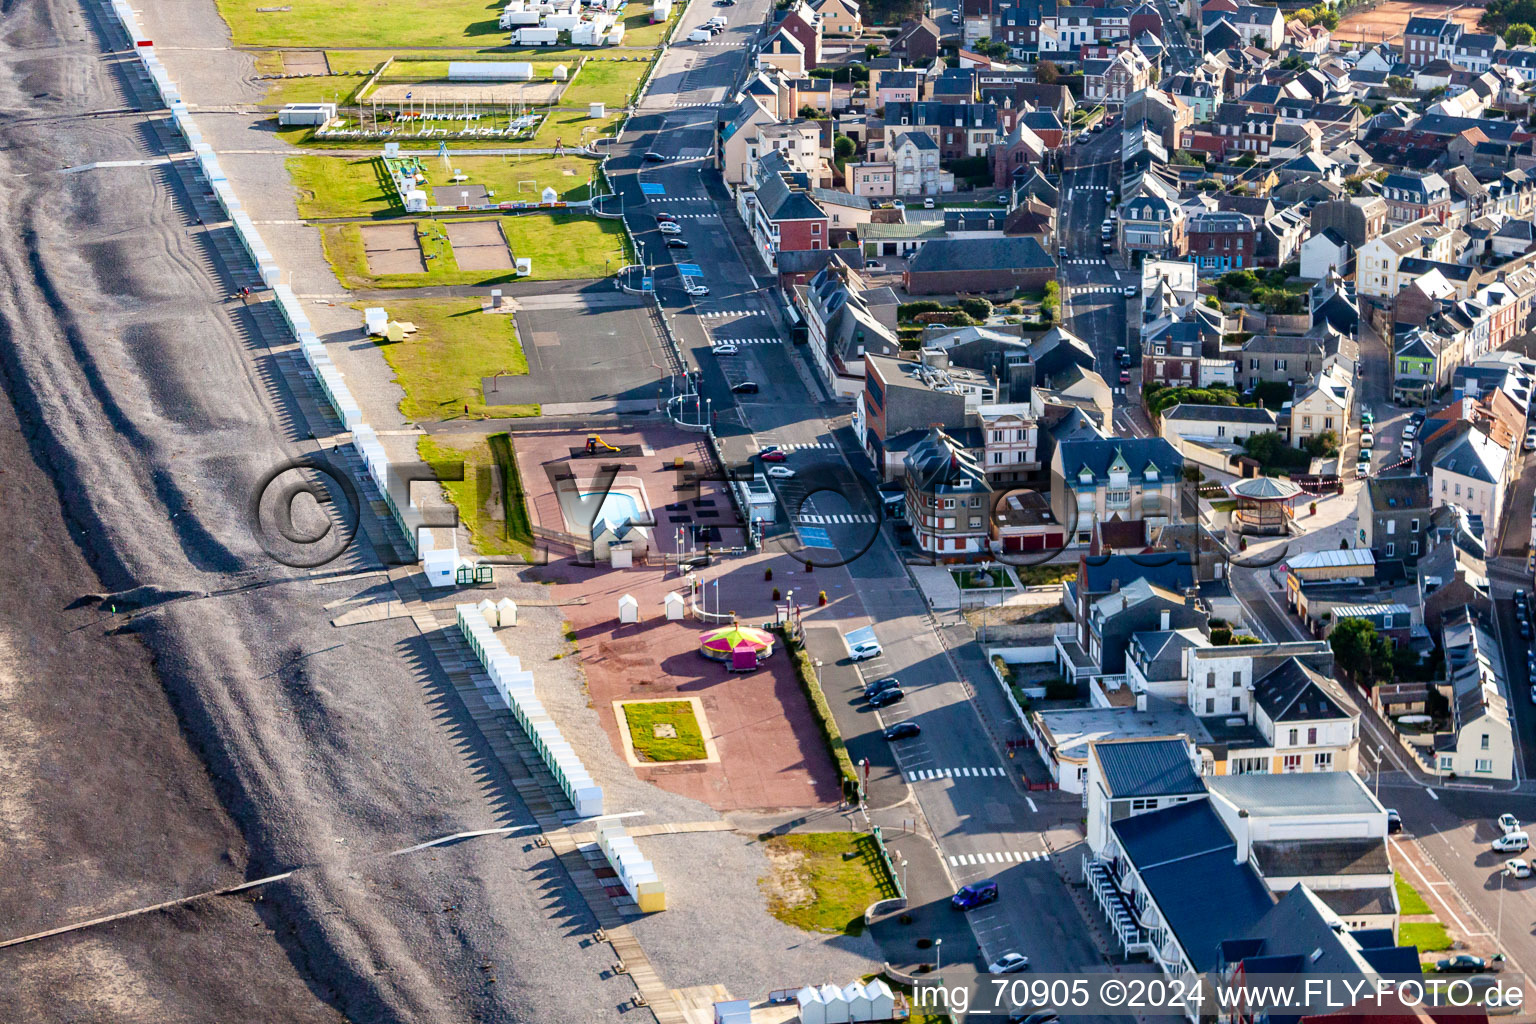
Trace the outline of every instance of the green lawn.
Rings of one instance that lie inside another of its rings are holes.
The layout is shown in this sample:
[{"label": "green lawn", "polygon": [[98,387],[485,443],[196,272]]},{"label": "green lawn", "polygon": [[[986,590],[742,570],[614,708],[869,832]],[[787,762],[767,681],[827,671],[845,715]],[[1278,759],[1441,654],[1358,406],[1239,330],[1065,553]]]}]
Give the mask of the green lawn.
[{"label": "green lawn", "polygon": [[255,72],[259,74],[282,74],[285,69],[283,57],[281,51],[265,51],[254,54]]},{"label": "green lawn", "polygon": [[500,45],[507,34],[497,26],[502,3],[483,0],[439,0],[430,7],[387,0],[286,0],[281,6],[266,0],[218,0],[218,9],[231,30],[235,45],[316,47],[386,45],[403,47]]},{"label": "green lawn", "polygon": [[1398,941],[1400,945],[1412,945],[1417,947],[1421,953],[1426,953],[1450,949],[1452,941],[1444,926],[1437,922],[1399,924]]},{"label": "green lawn", "polygon": [[421,437],[418,442],[418,456],[426,463],[463,463],[463,481],[443,481],[444,496],[453,503],[470,534],[476,551],[484,555],[511,555],[529,558],[532,553],[532,535],[522,486],[508,433],[492,434],[445,434]]},{"label": "green lawn", "polygon": [[585,110],[577,111],[549,110],[532,139],[519,145],[534,149],[553,149],[558,142],[566,146],[581,145],[600,137],[616,135],[624,115],[611,113],[600,119],[590,118]]},{"label": "green lawn", "polygon": [[1394,884],[1400,908],[1400,915],[1424,915],[1432,913],[1431,908],[1415,888],[1410,885],[1400,874],[1394,872]]},{"label": "green lawn", "polygon": [[649,67],[647,61],[601,59],[589,58],[571,80],[558,100],[561,107],[582,107],[591,102],[604,102],[611,108],[624,108]]},{"label": "green lawn", "polygon": [[651,23],[651,12],[648,5],[636,4],[646,9],[636,13],[627,15],[624,20],[625,32],[622,45],[636,47],[659,46],[674,28],[684,5],[676,5],[670,18],[664,23]]},{"label": "green lawn", "polygon": [[[702,732],[689,700],[656,702],[626,703],[622,707],[632,746],[638,758],[643,761],[666,762],[704,759],[708,755]],[[668,737],[656,735],[657,726],[670,726],[677,735]]]},{"label": "green lawn", "polygon": [[1003,567],[997,566],[987,571],[986,575],[990,579],[984,579],[981,569],[970,569],[952,570],[951,574],[961,590],[978,589],[986,589],[998,587],[1011,587],[1012,583]]},{"label": "green lawn", "polygon": [[805,931],[858,934],[863,930],[863,912],[872,902],[896,896],[872,836],[847,831],[782,835],[770,838],[766,844],[775,866],[774,873],[760,882],[768,895],[769,911],[780,920]]},{"label": "green lawn", "polygon": [[484,314],[477,299],[410,299],[380,303],[394,320],[414,322],[420,330],[399,343],[381,342],[380,346],[405,394],[399,408],[411,420],[434,421],[474,416],[491,417],[537,415],[537,406],[487,406],[483,399],[482,378],[498,374],[526,374],[528,366],[511,316]]},{"label": "green lawn", "polygon": [[412,222],[416,226],[427,269],[426,274],[391,274],[377,275],[370,272],[364,249],[361,226],[357,224],[321,225],[321,239],[324,252],[342,284],[348,288],[412,288],[430,285],[495,285],[516,279],[515,271],[466,271],[459,268],[440,221],[426,220]]},{"label": "green lawn", "polygon": [[269,87],[261,102],[264,106],[277,107],[288,103],[333,102],[344,104],[352,94],[366,80],[356,76],[337,76],[333,75],[266,80],[265,84]]},{"label": "green lawn", "polygon": [[1076,579],[1077,569],[1076,563],[1022,566],[1014,566],[1013,571],[1021,586],[1042,586]]},{"label": "green lawn", "polygon": [[295,156],[287,159],[286,166],[294,185],[299,191],[298,212],[301,217],[311,219],[353,216],[387,217],[403,212],[380,159],[369,158],[355,159],[319,156]]},{"label": "green lawn", "polygon": [[522,215],[503,219],[503,231],[516,257],[529,257],[533,260],[531,278],[539,280],[599,278],[610,274],[628,261],[627,240],[620,221],[600,219],[585,215],[556,213]]},{"label": "green lawn", "polygon": [[[571,155],[522,156],[514,157],[464,155],[449,143],[451,167],[467,175],[470,183],[485,185],[499,201],[538,201],[544,188],[553,187],[564,202],[588,199],[590,182],[598,167],[597,161],[589,157]],[[434,158],[424,159],[429,186],[440,183],[449,176],[442,160]],[[519,184],[526,181],[535,183],[519,191]]]}]

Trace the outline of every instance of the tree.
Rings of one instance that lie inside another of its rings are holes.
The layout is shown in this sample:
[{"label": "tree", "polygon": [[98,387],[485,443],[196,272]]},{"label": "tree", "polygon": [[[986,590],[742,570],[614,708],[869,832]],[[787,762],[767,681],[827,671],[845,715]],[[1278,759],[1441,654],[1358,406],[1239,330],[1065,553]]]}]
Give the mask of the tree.
[{"label": "tree", "polygon": [[1041,84],[1051,85],[1056,84],[1060,77],[1059,67],[1051,60],[1041,60],[1036,66],[1037,81]]},{"label": "tree", "polygon": [[1317,14],[1316,23],[1322,25],[1322,27],[1331,32],[1338,28],[1340,18],[1337,10],[1330,7],[1321,9]]},{"label": "tree", "polygon": [[1304,444],[1304,450],[1314,458],[1330,457],[1338,452],[1337,437],[1333,431],[1325,431],[1309,438]]},{"label": "tree", "polygon": [[1402,96],[1408,96],[1413,90],[1412,80],[1404,76],[1390,75],[1386,79],[1386,84],[1393,95]]},{"label": "tree", "polygon": [[809,119],[817,119],[823,116],[822,112],[816,107],[809,105],[802,105],[798,112],[798,117]]},{"label": "tree", "polygon": [[1204,166],[1205,162],[1202,154],[1187,149],[1176,149],[1171,157],[1170,162],[1175,165],[1186,166]]},{"label": "tree", "polygon": [[833,142],[833,152],[835,161],[840,165],[854,156],[857,148],[854,139],[844,135],[835,135]]},{"label": "tree", "polygon": [[1357,618],[1345,618],[1336,623],[1329,637],[1329,644],[1334,654],[1336,665],[1345,670],[1358,683],[1368,686],[1374,675],[1371,658],[1379,637],[1374,627],[1368,620]]},{"label": "tree", "polygon": [[880,45],[871,43],[866,45],[864,49],[865,58],[867,61],[877,58],[881,52]]}]

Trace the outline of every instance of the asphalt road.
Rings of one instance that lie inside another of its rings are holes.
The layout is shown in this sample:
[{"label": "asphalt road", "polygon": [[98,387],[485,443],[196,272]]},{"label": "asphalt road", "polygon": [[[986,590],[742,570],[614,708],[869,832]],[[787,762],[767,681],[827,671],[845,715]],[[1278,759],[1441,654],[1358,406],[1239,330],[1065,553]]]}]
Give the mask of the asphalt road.
[{"label": "asphalt road", "polygon": [[[989,908],[945,918],[934,938],[945,938],[946,978],[1013,949],[1027,953],[1043,971],[1102,965],[1076,907],[1045,853],[1041,830],[1078,815],[1074,799],[1029,800],[1005,772],[1005,762],[990,741],[935,624],[885,534],[870,544],[871,523],[854,522],[826,527],[842,558],[869,548],[849,565],[816,570],[814,586],[851,597],[842,618],[810,632],[812,656],[820,657],[835,716],[854,757],[871,759],[870,815],[889,824],[921,818],[941,850],[940,873],[913,880],[913,899],[925,906],[942,905],[953,886],[991,876],[999,879],[1004,897]],[[694,149],[716,108],[690,105],[719,102],[745,47],[722,50],[705,75],[672,73],[670,64],[686,47],[674,47],[641,111],[609,157],[609,178],[625,198],[626,219],[638,239],[690,371],[698,371],[700,405],[714,421],[730,462],[744,461],[766,443],[785,447],[796,479],[776,484],[782,503],[819,516],[865,517],[870,511],[816,490],[818,479],[872,474],[848,428],[848,406],[828,404],[768,312],[770,274],[750,249],[711,161]],[[898,675],[907,691],[906,701],[877,713],[862,701],[862,682],[883,675]],[[885,649],[881,658],[853,667],[839,633],[872,623]],[[924,734],[893,747],[878,734],[884,724],[909,718],[919,722]],[[688,248],[666,248],[654,217],[658,211],[676,217]],[[766,5],[756,0],[733,8],[732,22],[745,25],[766,15]],[[684,289],[681,264],[708,288],[708,296],[690,296]],[[714,355],[711,345],[728,340],[740,346],[736,355]],[[730,389],[745,380],[760,386],[757,394],[735,396]],[[1107,266],[1081,280],[1114,280]]]}]

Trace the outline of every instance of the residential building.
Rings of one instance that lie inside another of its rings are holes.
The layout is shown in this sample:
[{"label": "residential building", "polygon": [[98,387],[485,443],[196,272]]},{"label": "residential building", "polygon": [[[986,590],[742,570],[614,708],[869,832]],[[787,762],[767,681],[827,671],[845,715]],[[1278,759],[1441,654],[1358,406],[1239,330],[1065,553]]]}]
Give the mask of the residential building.
[{"label": "residential building", "polygon": [[1347,240],[1334,228],[1325,228],[1319,232],[1316,228],[1314,215],[1313,233],[1302,243],[1301,250],[1300,277],[1306,280],[1322,280],[1332,273],[1347,274],[1352,272],[1352,250]]},{"label": "residential building", "polygon": [[988,155],[989,147],[1003,135],[997,108],[991,104],[918,102],[914,103],[891,103],[885,107],[885,125],[888,138],[898,132],[921,132],[929,135],[938,144],[941,158],[945,161]]},{"label": "residential building", "polygon": [[1186,253],[1185,210],[1179,202],[1176,189],[1154,176],[1144,176],[1136,193],[1125,198],[1120,206],[1118,229],[1122,251],[1129,253],[1138,252],[1157,256],[1180,257]]},{"label": "residential building", "polygon": [[1151,64],[1138,48],[1133,45],[1127,49],[1118,51],[1113,57],[1101,60],[1090,59],[1082,62],[1082,71],[1084,78],[1084,99],[1089,103],[1115,108],[1122,107],[1129,96],[1148,87],[1151,75]]},{"label": "residential building", "polygon": [[931,18],[923,16],[917,19],[904,21],[887,49],[891,56],[900,58],[909,64],[926,65],[938,57],[941,35],[941,30]]},{"label": "residential building", "polygon": [[917,545],[926,554],[943,561],[968,560],[982,556],[987,549],[991,491],[984,470],[962,444],[936,427],[906,455],[906,519],[912,528]]},{"label": "residential building", "polygon": [[1161,438],[1118,438],[1062,441],[1052,460],[1052,512],[1076,534],[1077,542],[1086,544],[1095,524],[1116,519],[1124,521],[1146,520],[1154,526],[1179,521],[1178,489],[1183,475],[1183,459],[1167,441]]},{"label": "residential building", "polygon": [[863,24],[860,8],[856,0],[813,0],[810,6],[820,18],[822,36],[830,35],[857,38],[863,34]]},{"label": "residential building", "polygon": [[1313,438],[1331,434],[1336,445],[1342,445],[1349,423],[1349,417],[1353,396],[1353,382],[1348,372],[1340,367],[1331,366],[1315,376],[1309,383],[1299,389],[1292,403],[1289,430],[1290,443],[1296,447],[1302,447]]},{"label": "residential building", "polygon": [[1404,225],[1374,239],[1357,248],[1356,269],[1356,288],[1359,295],[1378,300],[1389,300],[1412,279],[1403,277],[1399,267],[1404,259],[1416,257],[1443,262],[1452,262],[1454,258],[1452,247],[1454,232],[1431,218],[1424,218]]},{"label": "residential building", "polygon": [[777,253],[790,250],[816,250],[829,248],[829,218],[809,194],[812,186],[808,177],[800,172],[790,170],[781,153],[774,151],[761,158],[755,175],[756,187],[751,203],[752,218],[748,221],[758,254],[770,269],[775,268]]},{"label": "residential building", "polygon": [[[935,196],[944,191],[952,191],[954,186],[953,175],[945,175],[940,169],[940,154],[938,144],[930,135],[920,131],[907,131],[891,136],[892,128],[887,126],[886,152],[888,160],[894,169],[894,193],[899,196]],[[949,187],[945,189],[946,180]]]},{"label": "residential building", "polygon": [[1423,16],[1410,17],[1404,28],[1403,60],[1410,68],[1417,69],[1446,56],[1442,48],[1453,46],[1461,30],[1459,24],[1452,20]]},{"label": "residential building", "polygon": [[1372,476],[1360,490],[1357,500],[1358,542],[1372,551],[1378,560],[1397,559],[1412,567],[1428,549],[1427,539],[1431,521],[1430,479],[1422,475],[1390,476]]},{"label": "residential building", "polygon": [[1436,742],[1434,768],[1441,776],[1471,779],[1508,780],[1515,778],[1515,741],[1510,715],[1508,685],[1502,669],[1504,655],[1491,632],[1470,608],[1464,608],[1446,618],[1440,635],[1447,676],[1446,689],[1452,717],[1452,731]]},{"label": "residential building", "polygon": [[1201,210],[1189,216],[1186,223],[1186,245],[1189,259],[1201,270],[1213,274],[1255,266],[1259,239],[1259,233],[1253,219],[1246,214],[1216,210]]},{"label": "residential building", "polygon": [[1243,440],[1253,435],[1276,431],[1276,415],[1268,410],[1260,407],[1197,405],[1180,404],[1164,411],[1158,422],[1159,432],[1186,460],[1203,464],[1224,472],[1231,471],[1230,457]]},{"label": "residential building", "polygon": [[1450,188],[1445,179],[1437,173],[1392,172],[1382,181],[1380,194],[1387,204],[1389,225],[1397,227],[1427,219],[1444,224],[1450,212],[1452,203]]},{"label": "residential building", "polygon": [[844,188],[853,195],[870,198],[889,198],[895,196],[896,165],[888,160],[877,162],[849,162],[844,165]]},{"label": "residential building", "polygon": [[800,72],[807,72],[820,66],[822,62],[821,46],[822,20],[811,6],[803,0],[796,0],[778,23],[777,34],[793,38],[799,45],[803,55],[804,65]]},{"label": "residential building", "polygon": [[1197,320],[1189,319],[1170,323],[1155,335],[1146,339],[1142,347],[1142,384],[1156,383],[1184,387],[1197,386],[1202,352],[1201,325]]},{"label": "residential building", "polygon": [[1201,20],[1208,53],[1229,47],[1212,44],[1211,30],[1218,24],[1224,22],[1238,38],[1243,46],[1253,46],[1263,49],[1277,49],[1284,43],[1284,17],[1281,11],[1274,7],[1245,3],[1237,3],[1235,10],[1203,10]]},{"label": "residential building", "polygon": [[1311,227],[1314,234],[1331,229],[1336,231],[1352,249],[1357,249],[1387,231],[1388,208],[1385,200],[1375,194],[1320,202],[1311,210]]},{"label": "residential building", "polygon": [[1432,494],[1437,503],[1455,502],[1473,515],[1481,517],[1485,529],[1496,533],[1501,524],[1506,487],[1513,460],[1510,452],[1481,429],[1473,427],[1445,447],[1434,457],[1430,472]]}]

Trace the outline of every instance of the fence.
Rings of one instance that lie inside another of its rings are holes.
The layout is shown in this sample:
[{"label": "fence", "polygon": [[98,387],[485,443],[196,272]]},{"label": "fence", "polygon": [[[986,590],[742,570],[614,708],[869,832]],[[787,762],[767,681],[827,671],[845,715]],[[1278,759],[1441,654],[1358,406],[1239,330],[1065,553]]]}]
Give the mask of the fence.
[{"label": "fence", "polygon": [[535,695],[532,673],[523,670],[518,659],[509,654],[480,609],[472,604],[460,604],[455,607],[460,631],[490,677],[498,693],[511,710],[579,816],[588,817],[603,814],[603,794]]},{"label": "fence", "polygon": [[448,546],[441,547],[424,525],[421,511],[410,498],[409,484],[401,482],[373,431],[365,423],[359,402],[352,396],[341,371],[335,367],[291,289],[282,283],[282,272],[230,184],[211,145],[205,143],[176,85],[170,78],[127,0],[110,0],[111,12],[133,45],[142,70],[171,113],[172,123],[191,149],[217,205],[229,219],[242,248],[255,268],[261,284],[271,289],[274,306],[295,341],[324,398],[347,431],[353,432],[352,442],[416,557],[422,559],[430,586],[452,585],[459,559],[453,534],[448,531]]}]

